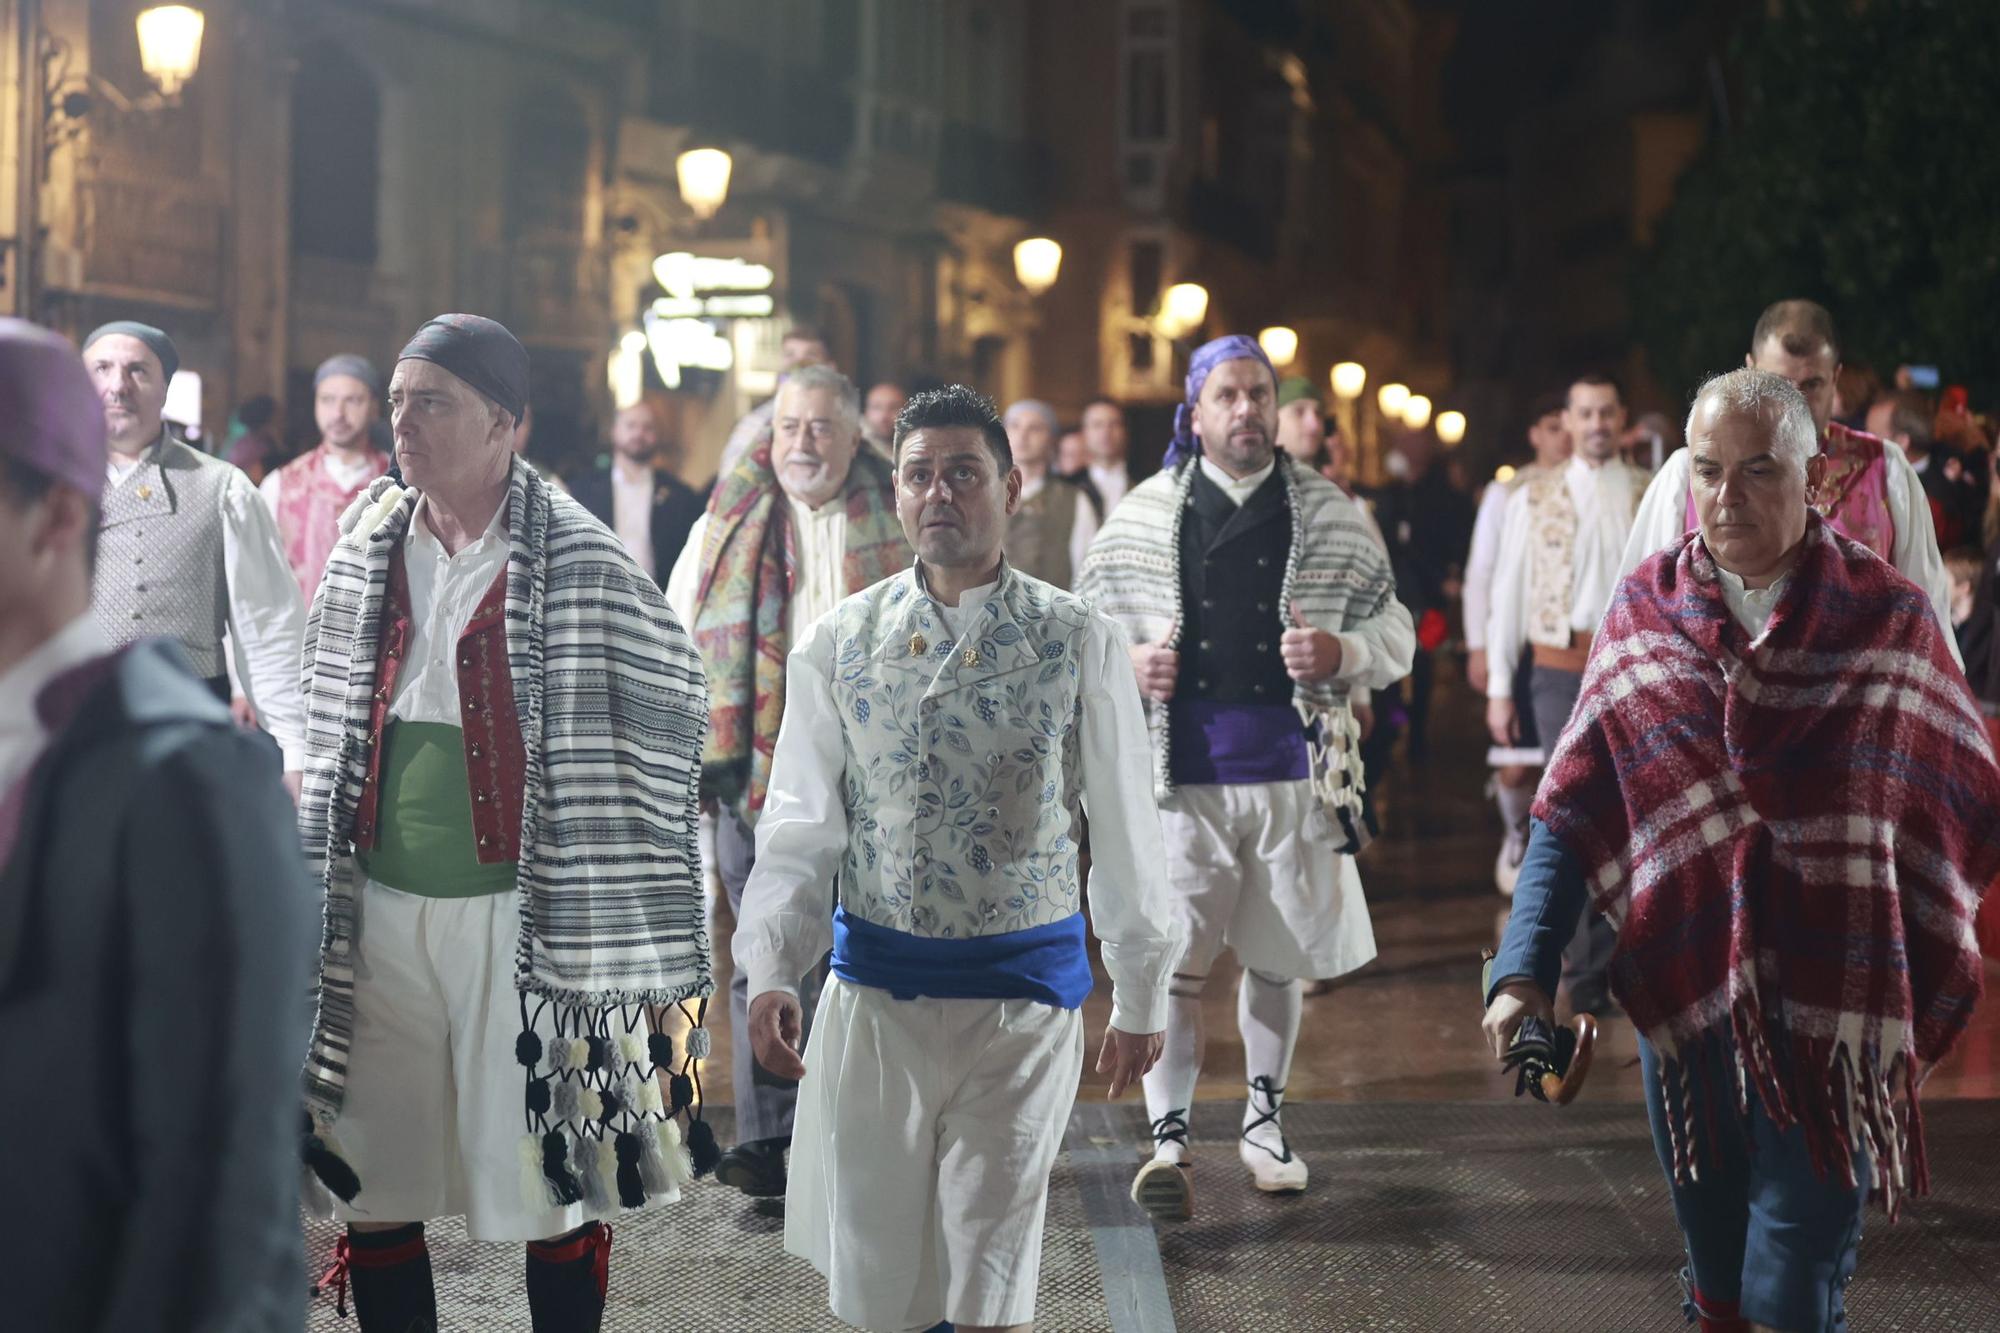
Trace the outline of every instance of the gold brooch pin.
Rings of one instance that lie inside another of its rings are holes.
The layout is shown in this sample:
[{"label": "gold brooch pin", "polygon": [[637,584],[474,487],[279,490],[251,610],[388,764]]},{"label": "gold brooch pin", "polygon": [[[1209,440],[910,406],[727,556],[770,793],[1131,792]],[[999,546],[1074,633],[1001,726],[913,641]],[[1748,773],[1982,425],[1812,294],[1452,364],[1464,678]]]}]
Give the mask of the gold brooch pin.
[{"label": "gold brooch pin", "polygon": [[136,491],[137,498],[141,500],[149,500],[153,492],[149,484],[141,484]]},{"label": "gold brooch pin", "polygon": [[923,635],[919,633],[913,634],[909,642],[909,652],[912,657],[922,657],[928,650],[928,645]]},{"label": "gold brooch pin", "polygon": [[962,664],[967,667],[978,667],[981,661],[978,651],[973,648],[966,648],[962,655]]}]

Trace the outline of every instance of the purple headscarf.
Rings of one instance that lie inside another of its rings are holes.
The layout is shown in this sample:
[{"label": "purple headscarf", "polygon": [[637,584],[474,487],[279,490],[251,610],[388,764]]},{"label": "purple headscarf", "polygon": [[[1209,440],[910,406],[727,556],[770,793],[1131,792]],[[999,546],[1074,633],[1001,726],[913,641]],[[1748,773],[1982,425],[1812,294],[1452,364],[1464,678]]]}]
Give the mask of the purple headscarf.
[{"label": "purple headscarf", "polygon": [[95,506],[106,484],[107,448],[103,406],[77,351],[66,339],[44,328],[11,318],[0,318],[0,417],[8,426],[0,435],[0,456],[78,491]]},{"label": "purple headscarf", "polygon": [[1194,436],[1192,410],[1208,377],[1219,364],[1236,359],[1254,359],[1270,373],[1274,387],[1279,376],[1256,340],[1248,335],[1226,335],[1204,344],[1193,353],[1185,383],[1185,402],[1176,409],[1173,437],[1167,449],[1163,467],[1171,469],[1201,453],[1200,441]]}]

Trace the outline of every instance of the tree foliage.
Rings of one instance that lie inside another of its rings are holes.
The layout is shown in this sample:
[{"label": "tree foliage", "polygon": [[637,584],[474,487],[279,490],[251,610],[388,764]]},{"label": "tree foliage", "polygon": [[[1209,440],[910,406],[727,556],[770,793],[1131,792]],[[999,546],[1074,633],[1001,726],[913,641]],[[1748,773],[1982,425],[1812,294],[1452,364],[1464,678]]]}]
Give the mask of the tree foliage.
[{"label": "tree foliage", "polygon": [[1757,10],[1736,35],[1726,69],[1732,115],[1712,128],[1707,146],[1683,177],[1634,278],[1634,316],[1655,372],[1670,391],[1688,391],[1707,373],[1740,364],[1756,313],[1771,300],[1800,296],[1820,300],[1834,312],[1848,362],[1867,362],[1885,374],[1901,363],[1939,364],[1947,381],[1967,383],[1979,403],[2000,396],[2000,95],[2000,5],[1990,0],[1784,0]]}]

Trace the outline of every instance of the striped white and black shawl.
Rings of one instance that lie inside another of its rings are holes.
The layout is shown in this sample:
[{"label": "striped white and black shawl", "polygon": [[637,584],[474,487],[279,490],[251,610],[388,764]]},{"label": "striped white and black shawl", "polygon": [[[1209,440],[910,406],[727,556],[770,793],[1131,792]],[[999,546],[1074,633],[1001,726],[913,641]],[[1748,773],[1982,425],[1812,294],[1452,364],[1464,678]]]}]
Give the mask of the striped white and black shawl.
[{"label": "striped white and black shawl", "polygon": [[[516,460],[505,504],[510,545],[505,600],[507,653],[526,757],[518,881],[522,922],[515,960],[517,988],[577,1020],[616,1006],[668,1004],[712,993],[711,962],[695,828],[708,695],[698,654],[657,588],[600,522]],[[317,1017],[304,1083],[307,1100],[325,1119],[337,1114],[342,1097],[353,1018],[355,902],[361,883],[351,837],[368,761],[368,730],[391,555],[408,530],[420,495],[383,477],[349,508],[310,613],[303,662],[308,756],[299,815],[307,855],[324,859],[325,910]]]},{"label": "striped white and black shawl", "polygon": [[[1397,598],[1389,560],[1360,509],[1339,488],[1278,452],[1275,459],[1292,519],[1291,541],[1273,628],[1282,634],[1294,605],[1308,624],[1336,634],[1382,616],[1399,622],[1400,660],[1387,667],[1382,684],[1400,677],[1409,670],[1410,620]],[[1157,642],[1178,649],[1181,617],[1180,528],[1198,461],[1190,459],[1135,486],[1109,516],[1089,550],[1076,590],[1096,608],[1119,623],[1135,644]],[[1320,803],[1345,831],[1351,849],[1361,845],[1361,772],[1358,731],[1349,706],[1349,684],[1296,685],[1293,703],[1313,731],[1311,774]],[[1156,798],[1171,800],[1169,707],[1148,700],[1147,713],[1154,746]]]}]

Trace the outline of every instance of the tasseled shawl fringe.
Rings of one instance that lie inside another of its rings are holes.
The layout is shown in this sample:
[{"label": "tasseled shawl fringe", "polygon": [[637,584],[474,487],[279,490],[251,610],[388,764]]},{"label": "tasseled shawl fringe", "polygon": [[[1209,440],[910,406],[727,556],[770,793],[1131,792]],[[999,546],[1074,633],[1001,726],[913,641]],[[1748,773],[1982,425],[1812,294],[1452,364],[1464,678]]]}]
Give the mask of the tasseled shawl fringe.
[{"label": "tasseled shawl fringe", "polygon": [[[1741,1125],[1747,1118],[1749,1090],[1753,1085],[1766,1115],[1781,1132],[1800,1127],[1814,1171],[1823,1179],[1834,1176],[1851,1188],[1862,1184],[1854,1169],[1857,1151],[1866,1152],[1870,1197],[1895,1221],[1906,1198],[1927,1195],[1930,1184],[1913,1059],[1907,1050],[1891,1052],[1885,1064],[1881,1051],[1860,1051],[1848,1040],[1786,1040],[1782,1061],[1773,1054],[1754,1003],[1742,1000],[1730,1011],[1730,1032],[1712,1031],[1670,1051],[1658,1041],[1658,1078],[1674,1178],[1681,1184],[1697,1184],[1704,1166],[1713,1167],[1719,1114],[1732,1114]],[[1734,1073],[1727,1086],[1716,1087],[1718,1069]],[[1822,1071],[1817,1081],[1803,1079],[1797,1071]]]},{"label": "tasseled shawl fringe", "polygon": [[[698,1172],[683,1142],[699,1138],[707,1126],[701,1118],[699,1063],[709,1050],[704,1000],[691,1015],[684,1004],[676,1006],[689,1024],[677,1069],[672,1036],[651,1029],[648,1007],[582,1008],[537,998],[532,1015],[526,994],[521,997],[522,1030],[515,1053],[524,1073],[524,1131],[521,1147],[523,1202],[535,1209],[583,1203],[597,1215],[674,1200]],[[695,1095],[666,1102],[659,1084],[664,1074],[679,1087],[689,1079]],[[683,1115],[689,1123],[685,1137],[676,1121]],[[551,1024],[555,1035],[545,1039],[538,1033]]]}]

